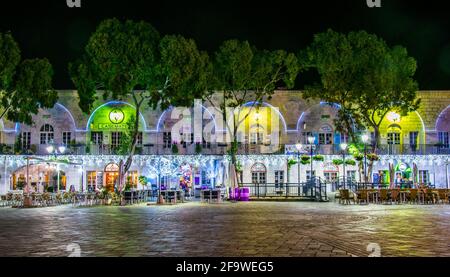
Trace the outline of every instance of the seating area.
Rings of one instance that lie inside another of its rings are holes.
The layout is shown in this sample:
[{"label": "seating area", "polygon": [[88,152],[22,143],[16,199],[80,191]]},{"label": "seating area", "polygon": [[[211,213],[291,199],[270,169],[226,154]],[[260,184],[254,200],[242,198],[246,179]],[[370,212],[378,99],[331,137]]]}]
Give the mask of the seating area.
[{"label": "seating area", "polygon": [[25,199],[27,198],[32,199],[28,206],[35,207],[47,207],[71,204],[75,207],[86,207],[104,205],[118,205],[122,204],[129,205],[144,203],[150,200],[156,200],[157,195],[151,190],[143,190],[137,191],[124,192],[122,199],[117,193],[103,193],[99,192],[93,193],[85,192],[87,193],[72,193],[68,192],[56,193],[37,193],[25,194],[21,192],[12,192],[0,197],[0,207],[13,207],[20,208],[25,206]]},{"label": "seating area", "polygon": [[446,204],[450,204],[450,190],[446,189],[423,188],[419,189],[362,189],[355,192],[349,189],[340,189],[336,196],[336,200],[338,200],[340,204],[346,205],[353,204],[365,205],[372,204],[391,204],[389,205],[398,204],[396,205],[405,204],[418,204],[425,205]]},{"label": "seating area", "polygon": [[201,193],[201,202],[204,203],[222,203],[224,200],[225,196],[221,189],[212,189],[214,190],[208,189],[210,190],[202,190]]},{"label": "seating area", "polygon": [[68,204],[72,203],[74,194],[72,193],[32,193],[28,194],[15,192],[13,193],[9,193],[5,195],[0,197],[0,207],[24,207],[25,199],[31,199],[31,207],[47,207]]}]

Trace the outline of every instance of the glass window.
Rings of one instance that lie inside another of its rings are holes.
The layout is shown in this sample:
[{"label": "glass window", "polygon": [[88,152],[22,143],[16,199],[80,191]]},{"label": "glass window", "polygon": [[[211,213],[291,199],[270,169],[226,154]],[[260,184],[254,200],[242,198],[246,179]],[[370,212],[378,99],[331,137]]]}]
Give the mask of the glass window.
[{"label": "glass window", "polygon": [[347,171],[347,173],[346,177],[348,181],[356,181],[356,171],[352,170],[348,170],[350,171]]},{"label": "glass window", "polygon": [[319,136],[319,144],[322,145],[329,145],[333,144],[333,134],[331,133],[320,133]]},{"label": "glass window", "polygon": [[410,132],[410,145],[413,146],[418,145],[418,140],[419,132]]},{"label": "glass window", "polygon": [[309,137],[313,136],[313,133],[311,132],[303,132],[302,137],[303,135],[303,144],[305,145],[309,145],[309,141],[308,140]]},{"label": "glass window", "polygon": [[29,150],[31,147],[31,132],[22,132],[21,136],[22,142],[22,149],[25,150]]},{"label": "glass window", "polygon": [[275,171],[275,187],[278,188],[282,188],[284,184],[284,171]]},{"label": "glass window", "polygon": [[96,145],[102,145],[103,143],[103,132],[92,132],[91,135],[91,142]]},{"label": "glass window", "polygon": [[394,132],[396,133],[388,133],[388,136],[387,141],[388,145],[400,145],[400,133]]},{"label": "glass window", "polygon": [[138,146],[142,146],[143,144],[143,134],[142,132],[138,132],[137,143]]},{"label": "glass window", "polygon": [[419,183],[422,184],[428,184],[430,183],[429,172],[430,171],[424,170],[420,170],[419,173]]},{"label": "glass window", "polygon": [[121,145],[122,132],[112,132],[111,137],[111,145],[113,148],[118,147]]},{"label": "glass window", "polygon": [[72,137],[72,133],[70,132],[63,132],[63,144],[66,145],[66,146],[71,144]]},{"label": "glass window", "polygon": [[444,148],[450,148],[449,132],[439,132],[438,137],[439,135],[439,142],[443,147]]},{"label": "glass window", "polygon": [[[306,177],[307,181],[311,181],[311,171],[307,171],[306,173]],[[314,171],[312,171],[312,176],[314,177],[316,176],[316,172]]]},{"label": "glass window", "polygon": [[166,148],[171,148],[172,146],[172,136],[171,132],[167,132],[163,133],[163,147]]},{"label": "glass window", "polygon": [[42,126],[40,132],[40,144],[43,145],[49,144],[53,143],[54,139],[54,129],[51,125],[47,124],[46,124]]}]

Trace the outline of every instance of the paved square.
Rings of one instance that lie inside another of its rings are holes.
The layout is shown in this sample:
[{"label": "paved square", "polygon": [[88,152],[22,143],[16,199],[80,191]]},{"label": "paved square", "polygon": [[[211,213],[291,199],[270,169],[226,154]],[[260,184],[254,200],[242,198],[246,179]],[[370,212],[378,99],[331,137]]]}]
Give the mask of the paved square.
[{"label": "paved square", "polygon": [[228,203],[216,205],[193,203],[170,206],[105,207],[91,208],[62,207],[24,210],[4,208],[0,208],[0,256],[69,256],[68,246],[72,244],[79,245],[82,256],[234,256],[328,257],[333,256],[369,256],[367,249],[369,244],[379,245],[382,256],[450,256],[450,205],[420,206],[405,205],[397,206],[382,205],[360,206],[341,206],[335,203],[306,203],[252,202],[250,203]]}]

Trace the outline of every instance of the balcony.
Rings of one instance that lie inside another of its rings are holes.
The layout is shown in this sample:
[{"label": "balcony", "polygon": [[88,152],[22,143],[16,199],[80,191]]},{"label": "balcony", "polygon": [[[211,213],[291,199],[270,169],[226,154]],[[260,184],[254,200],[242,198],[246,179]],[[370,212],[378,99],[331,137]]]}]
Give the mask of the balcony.
[{"label": "balcony", "polygon": [[[136,150],[136,155],[192,155],[196,154],[209,155],[225,155],[229,152],[230,144],[212,144],[206,145],[200,144],[200,148],[194,144],[178,145],[176,147],[178,151],[174,152],[173,145],[161,145],[147,144],[142,146],[138,146]],[[381,145],[376,152],[379,155],[450,155],[450,148],[437,145],[419,145],[415,146],[407,145]],[[85,144],[67,146],[66,155],[119,155],[120,151],[115,147],[108,145],[90,145],[88,148]],[[285,145],[272,146],[268,145],[259,145],[239,144],[237,154],[240,155],[281,155],[285,154]],[[0,155],[48,155],[45,145],[35,145],[20,151],[15,150],[14,145],[0,145]],[[339,145],[316,145],[314,155],[341,155],[342,151]],[[369,145],[367,150],[368,154],[373,152]],[[307,149],[302,155],[309,155]]]}]

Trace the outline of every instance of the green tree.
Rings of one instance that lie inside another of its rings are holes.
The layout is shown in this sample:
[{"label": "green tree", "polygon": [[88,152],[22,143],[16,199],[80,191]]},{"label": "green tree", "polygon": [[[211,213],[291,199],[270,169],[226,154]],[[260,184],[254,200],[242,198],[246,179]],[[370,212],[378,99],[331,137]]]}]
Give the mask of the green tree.
[{"label": "green tree", "polygon": [[[206,89],[208,62],[207,54],[198,50],[194,41],[177,35],[172,35],[161,38],[158,32],[149,24],[143,21],[137,22],[129,20],[124,22],[114,19],[109,19],[100,23],[96,31],[91,36],[86,47],[84,56],[76,62],[69,65],[70,74],[74,83],[78,90],[80,100],[79,104],[83,111],[87,113],[91,112],[98,90],[104,90],[103,97],[106,99],[110,97],[119,100],[127,100],[131,98],[136,110],[132,140],[128,153],[128,157],[121,170],[122,176],[126,175],[132,164],[138,138],[140,119],[140,112],[146,107],[166,109],[171,106],[191,106],[195,99],[201,99]],[[124,180],[120,180],[120,188],[121,190]]]},{"label": "green tree", "polygon": [[22,60],[20,50],[18,45],[10,33],[4,34],[0,32],[0,119],[6,118],[10,121],[24,123],[32,125],[32,115],[38,113],[40,108],[52,108],[55,104],[58,98],[57,92],[52,87],[53,68],[47,59],[28,59]]},{"label": "green tree", "polygon": [[[251,46],[248,41],[229,40],[224,42],[215,54],[215,58],[212,63],[213,67],[209,93],[206,98],[215,108],[223,113],[223,118],[232,141],[229,152],[231,157],[231,170],[236,172],[238,144],[237,132],[242,123],[247,119],[254,109],[258,107],[263,100],[271,98],[278,86],[285,86],[289,88],[293,87],[299,71],[299,65],[296,56],[281,50],[273,51],[259,50]],[[221,92],[221,102],[220,107],[213,98],[216,92]],[[243,109],[242,106],[250,101],[253,104],[248,109]],[[236,178],[232,178],[232,186],[236,188]],[[229,114],[227,107],[232,110]],[[226,118],[229,116],[233,118]]]},{"label": "green tree", "polygon": [[[316,69],[320,76],[320,82],[311,86],[307,86],[304,94],[305,98],[317,98],[332,103],[338,103],[341,107],[336,125],[340,131],[349,134],[354,143],[359,142],[358,134],[361,129],[373,130],[375,135],[372,145],[373,152],[377,152],[380,141],[380,126],[389,111],[396,111],[405,114],[417,110],[421,101],[417,97],[418,84],[413,78],[417,67],[415,59],[408,56],[407,50],[401,46],[389,47],[385,41],[375,35],[362,31],[343,34],[328,30],[327,32],[316,35],[312,44],[308,49],[300,52],[300,60],[303,67]],[[372,161],[369,166],[369,174],[373,164]]]}]

